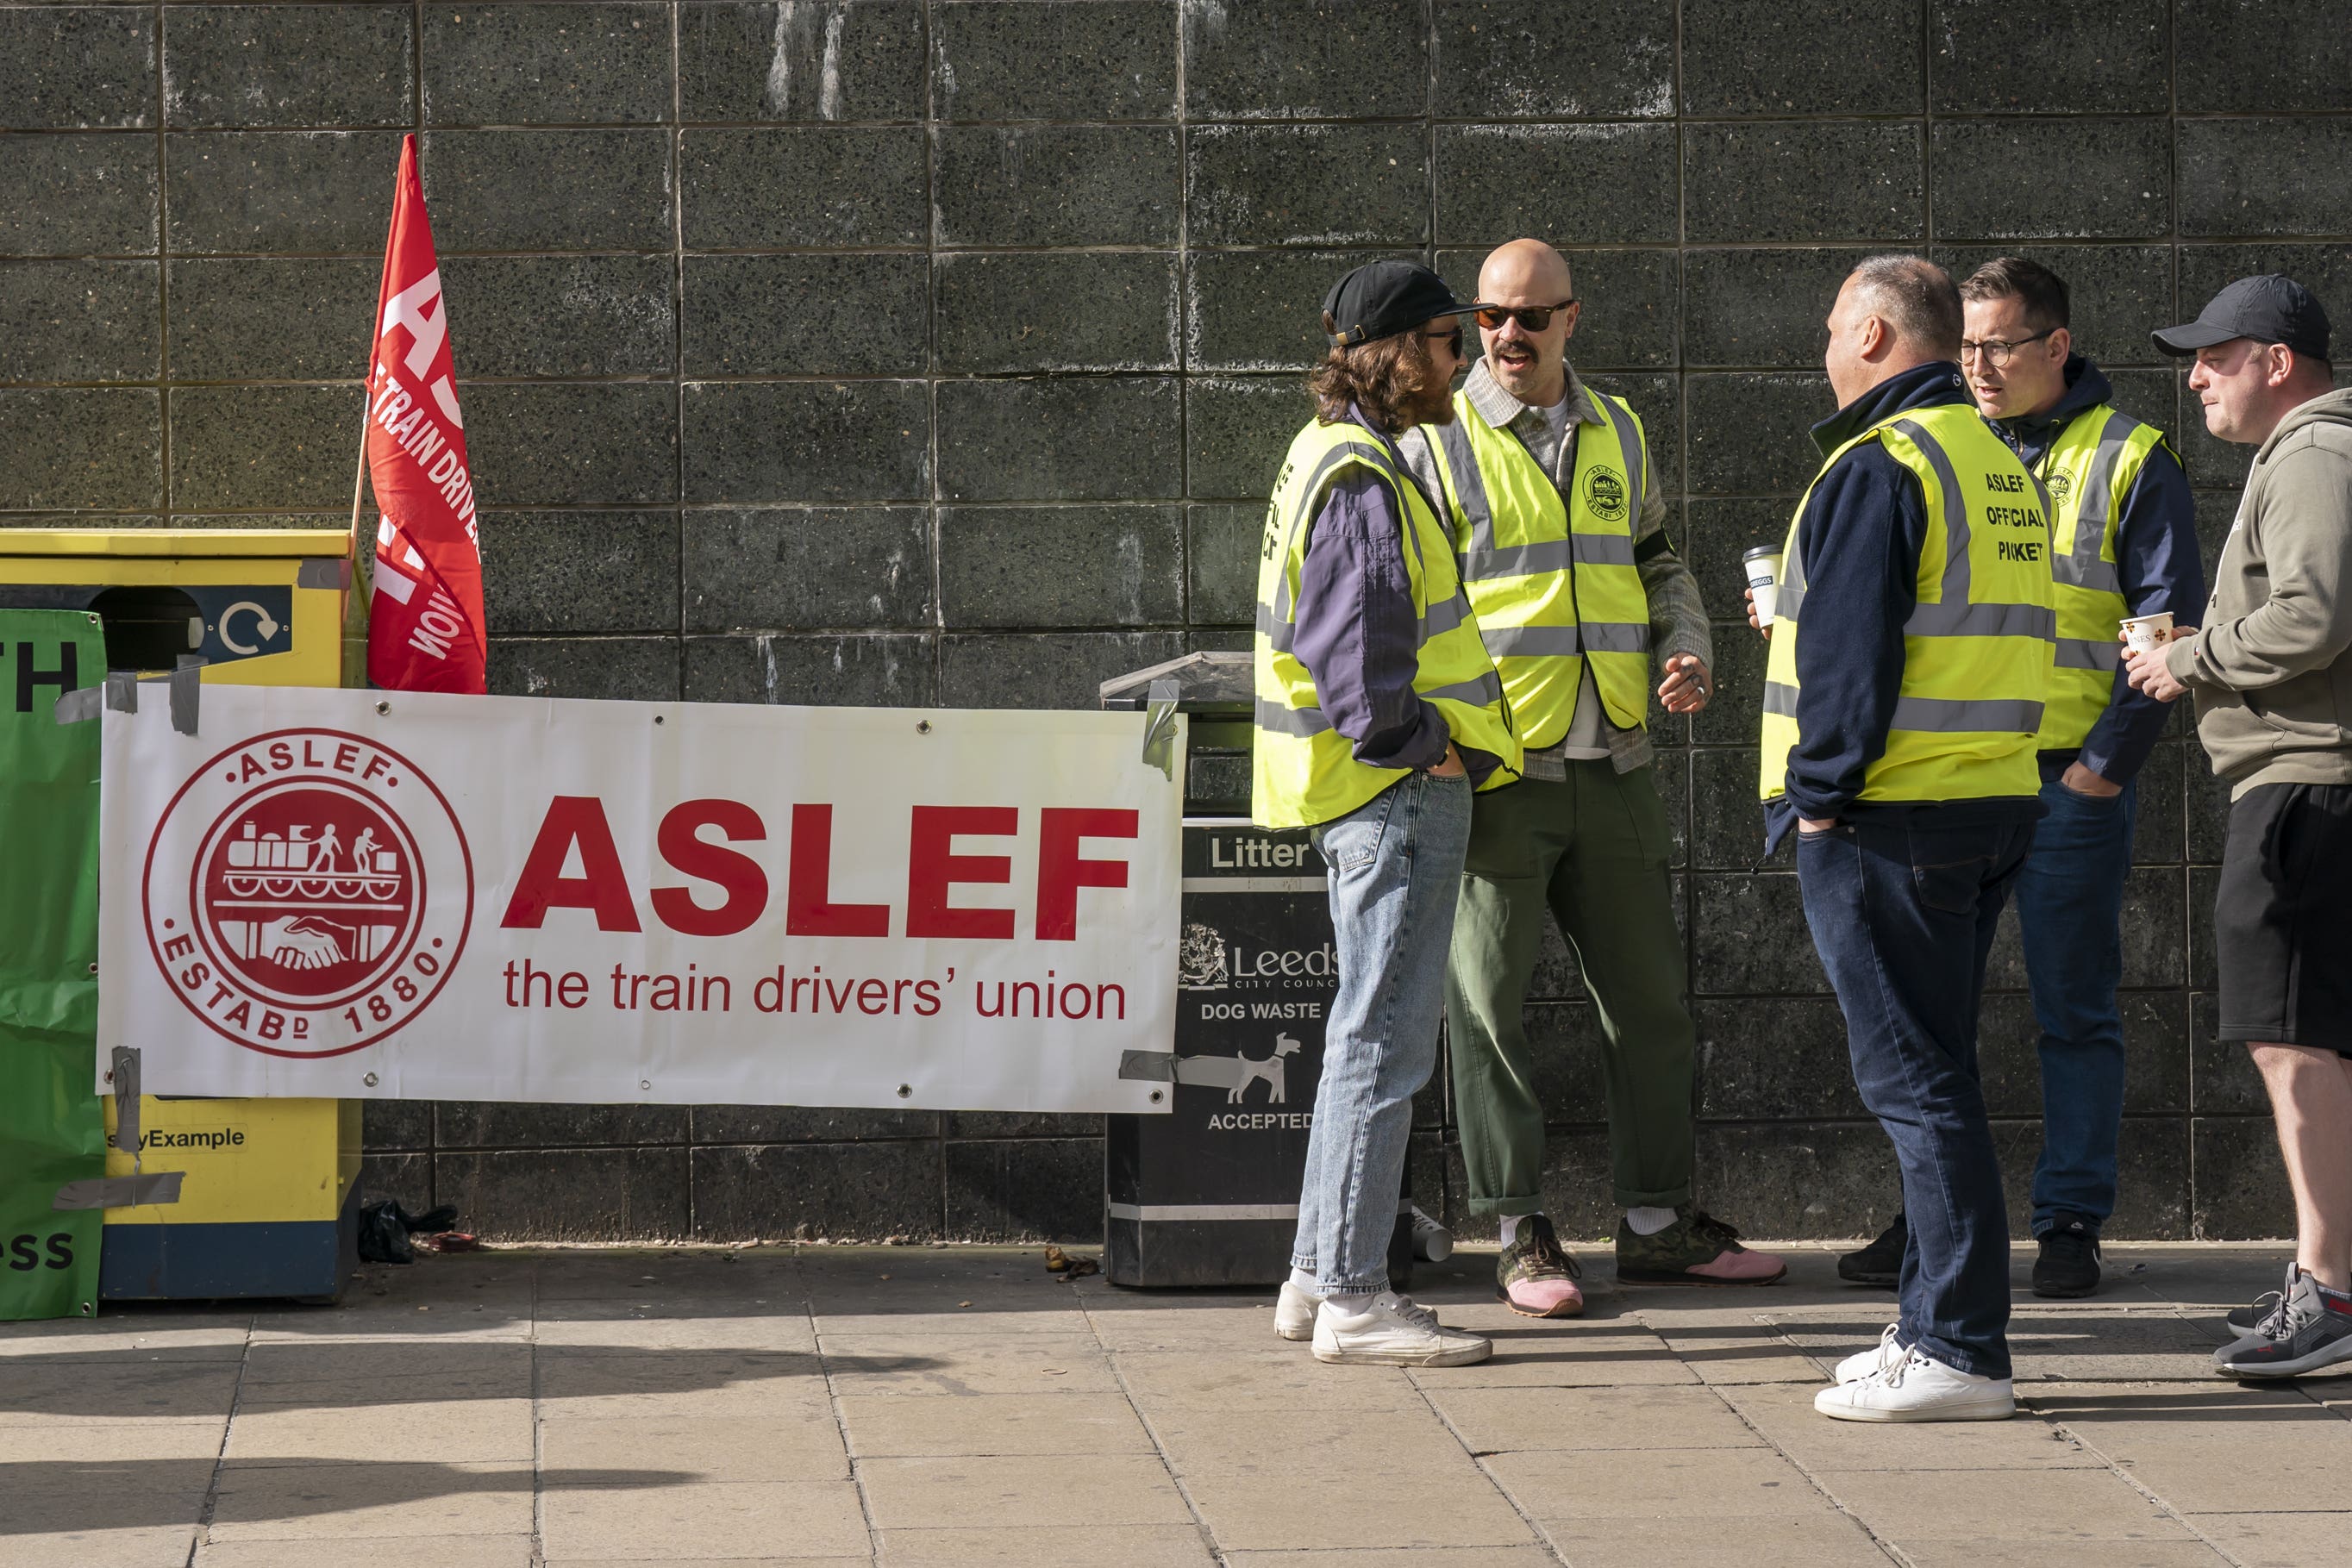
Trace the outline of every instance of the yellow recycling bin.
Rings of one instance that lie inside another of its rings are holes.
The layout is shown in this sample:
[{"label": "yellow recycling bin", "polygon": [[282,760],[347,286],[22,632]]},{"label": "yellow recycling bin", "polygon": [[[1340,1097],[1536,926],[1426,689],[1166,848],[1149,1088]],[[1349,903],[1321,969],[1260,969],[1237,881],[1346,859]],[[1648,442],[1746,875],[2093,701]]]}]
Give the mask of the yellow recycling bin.
[{"label": "yellow recycling bin", "polygon": [[[101,619],[110,669],[154,672],[199,657],[205,684],[340,686],[361,668],[361,644],[345,634],[352,579],[352,535],[341,530],[136,529],[0,529],[0,607],[95,612]],[[334,1298],[356,1262],[360,1112],[357,1102],[144,1097],[141,1102],[141,1170],[186,1172],[177,1203],[107,1210],[100,1285],[102,1299]],[[100,684],[103,671],[45,673],[77,687]],[[131,1176],[133,1156],[109,1146],[107,1175]],[[110,1138],[117,1124],[110,1098],[105,1111]]]}]

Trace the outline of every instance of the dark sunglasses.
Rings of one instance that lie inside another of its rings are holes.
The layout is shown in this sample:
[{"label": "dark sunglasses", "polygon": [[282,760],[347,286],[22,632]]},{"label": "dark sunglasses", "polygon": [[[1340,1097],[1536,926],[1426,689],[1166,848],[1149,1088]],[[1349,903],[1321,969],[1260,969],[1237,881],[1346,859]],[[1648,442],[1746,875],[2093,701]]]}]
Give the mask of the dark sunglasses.
[{"label": "dark sunglasses", "polygon": [[1555,313],[1568,309],[1580,302],[1572,298],[1552,307],[1509,308],[1496,307],[1483,307],[1475,313],[1477,325],[1487,330],[1499,330],[1508,319],[1516,319],[1524,330],[1538,334],[1548,329]]},{"label": "dark sunglasses", "polygon": [[1417,335],[1430,341],[1445,343],[1457,360],[1465,355],[1465,335],[1463,328],[1458,325],[1448,331],[1439,332],[1424,332]]}]

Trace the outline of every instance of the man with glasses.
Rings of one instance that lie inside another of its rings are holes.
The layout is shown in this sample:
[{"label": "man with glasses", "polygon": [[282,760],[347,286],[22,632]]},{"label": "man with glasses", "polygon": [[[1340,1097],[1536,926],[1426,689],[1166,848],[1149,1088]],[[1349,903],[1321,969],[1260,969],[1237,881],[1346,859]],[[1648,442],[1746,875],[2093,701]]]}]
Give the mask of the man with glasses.
[{"label": "man with glasses", "polygon": [[1542,1319],[1582,1311],[1575,1268],[1544,1211],[1545,1107],[1522,1014],[1549,908],[1574,954],[1594,1003],[1610,1123],[1618,1278],[1631,1282],[1762,1284],[1786,1272],[1780,1259],[1749,1250],[1693,1203],[1695,1028],[1685,1004],[1685,964],[1670,894],[1671,835],[1654,779],[1646,720],[1654,655],[1664,672],[1655,695],[1671,714],[1695,713],[1708,701],[1712,650],[1704,604],[1664,528],[1665,507],[1641,423],[1625,400],[1591,391],[1566,362],[1580,310],[1567,261],[1548,244],[1523,238],[1495,250],[1480,270],[1477,319],[1485,351],[1454,401],[1453,418],[1419,426],[1401,444],[1440,510],[1527,755],[1524,782],[1476,800],[1448,971],[1447,1004],[1454,1082],[1473,1212],[1499,1217],[1498,1297],[1515,1312]]},{"label": "man with glasses", "polygon": [[[2166,706],[2130,689],[2122,671],[2116,629],[2122,619],[2166,612],[2192,617],[2204,596],[2191,495],[2181,465],[2158,429],[2116,409],[2107,378],[2072,347],[2067,286],[2054,273],[2031,260],[2004,256],[1983,265],[1959,287],[1965,311],[1961,369],[1979,410],[2042,481],[2049,495],[2059,641],[2055,673],[2036,741],[2045,811],[2013,892],[2041,1042],[2043,1145],[2032,1184],[2033,1293],[2053,1299],[2089,1296],[2100,1283],[2099,1234],[2114,1208],[2126,1067],[2116,988],[2122,974],[2121,910],[2136,817],[2135,779],[2168,722]],[[1902,1265],[1906,1229],[1902,1216],[1870,1246],[1840,1260],[1843,1278],[1893,1284]]]},{"label": "man with glasses", "polygon": [[1317,414],[1295,438],[1274,486],[1264,538],[1256,608],[1253,819],[1265,828],[1309,827],[1325,862],[1339,967],[1300,1200],[1292,1275],[1279,1290],[1275,1329],[1284,1339],[1310,1340],[1318,1361],[1446,1366],[1482,1361],[1492,1348],[1485,1338],[1442,1328],[1434,1313],[1387,1290],[1387,1254],[1409,1141],[1412,1099],[1435,1066],[1444,960],[1471,820],[1472,793],[1516,779],[1521,751],[1437,513],[1402,462],[1395,441],[1415,425],[1452,419],[1449,387],[1461,361],[1465,307],[1432,271],[1391,260],[1353,269],[1327,296],[1322,322],[1331,348],[1309,378]]}]

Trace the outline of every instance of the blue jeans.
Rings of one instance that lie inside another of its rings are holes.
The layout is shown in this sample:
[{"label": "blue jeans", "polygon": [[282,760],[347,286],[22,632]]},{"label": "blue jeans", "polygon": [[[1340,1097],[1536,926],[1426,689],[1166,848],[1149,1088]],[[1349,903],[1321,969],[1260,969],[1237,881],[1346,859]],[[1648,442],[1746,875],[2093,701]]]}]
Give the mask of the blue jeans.
[{"label": "blue jeans", "polygon": [[1307,1156],[1293,1266],[1314,1273],[1322,1293],[1374,1291],[1388,1289],[1387,1257],[1408,1150],[1414,1095],[1430,1078],[1436,1058],[1449,943],[1468,842],[1473,788],[1466,778],[1440,779],[1418,772],[1397,782],[1356,811],[1315,829],[1314,839],[1325,860],[1339,968]]},{"label": "blue jeans", "polygon": [[2014,893],[2035,1016],[2042,1030],[2042,1146],[2032,1186],[2032,1231],[2038,1238],[2055,1228],[2061,1211],[2084,1215],[2095,1229],[2113,1213],[2126,1071],[2125,1049],[2116,997],[2121,972],[2120,913],[2136,821],[2136,785],[2128,782],[2116,798],[2095,799],[2074,792],[2053,779],[2040,792],[2050,812],[2039,824]]},{"label": "blue jeans", "polygon": [[1966,807],[1923,808],[1903,822],[1849,821],[1799,840],[1798,866],[1808,924],[1847,1021],[1851,1060],[1858,1091],[1895,1146],[1910,1237],[1900,1278],[1900,1338],[1946,1364],[1980,1376],[2010,1377],[2008,1229],[2000,1169],[1981,1090],[1977,1054],[1979,1012],[1988,958],[2002,903],[2033,839],[2033,823],[1953,821]]}]

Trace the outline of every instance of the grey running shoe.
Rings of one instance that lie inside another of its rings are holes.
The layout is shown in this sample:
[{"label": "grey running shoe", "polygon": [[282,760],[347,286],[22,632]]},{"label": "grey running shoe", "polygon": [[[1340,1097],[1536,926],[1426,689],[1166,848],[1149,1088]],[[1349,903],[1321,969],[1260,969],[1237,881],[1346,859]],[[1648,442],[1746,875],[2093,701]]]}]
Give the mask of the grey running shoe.
[{"label": "grey running shoe", "polygon": [[2291,1260],[2285,1270],[2284,1281],[2280,1291],[2266,1292],[2247,1306],[2230,1311],[2226,1320],[2229,1328],[2240,1338],[2264,1332],[2264,1326],[2284,1312],[2287,1298],[2293,1291],[2299,1271],[2298,1266]]},{"label": "grey running shoe", "polygon": [[2315,1279],[2301,1273],[2285,1297],[2279,1313],[2265,1322],[2263,1329],[2214,1354],[2218,1369],[2239,1377],[2266,1378],[2296,1376],[2352,1361],[2352,1311],[2335,1310],[2323,1297]]}]

